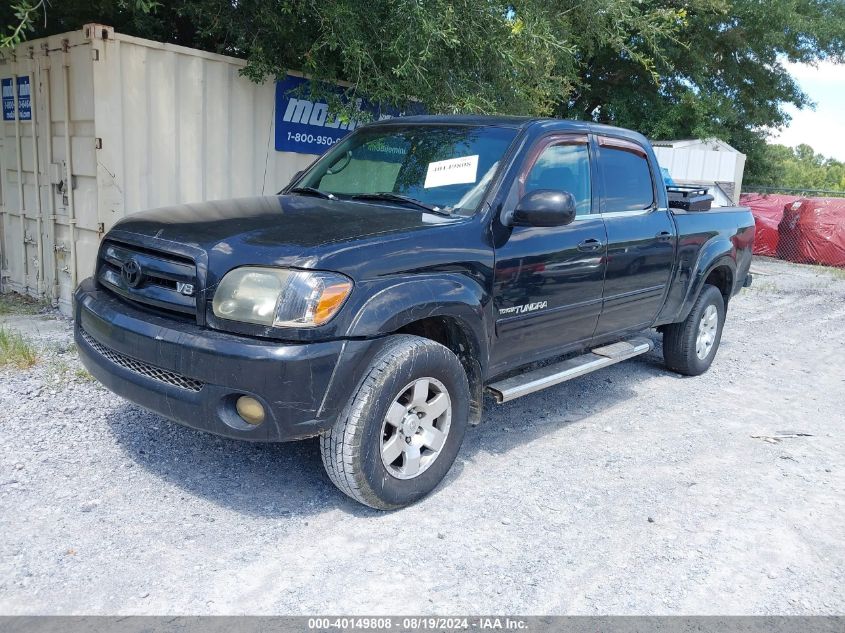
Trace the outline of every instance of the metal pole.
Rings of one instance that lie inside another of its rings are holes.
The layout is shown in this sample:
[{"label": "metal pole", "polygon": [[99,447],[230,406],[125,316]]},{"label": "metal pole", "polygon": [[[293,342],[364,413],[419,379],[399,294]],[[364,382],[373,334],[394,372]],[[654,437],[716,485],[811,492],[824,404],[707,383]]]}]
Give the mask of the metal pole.
[{"label": "metal pole", "polygon": [[26,249],[27,245],[26,238],[26,219],[23,176],[22,155],[18,85],[18,74],[14,72],[12,79],[16,142],[17,170],[19,205],[19,212],[21,236],[21,246],[22,250],[21,255],[21,287],[24,295],[28,286],[26,276],[27,270]]},{"label": "metal pole", "polygon": [[[30,100],[31,122],[33,156],[37,215],[37,258],[36,262],[37,272],[37,294],[40,299],[43,294],[43,241],[42,237],[43,221],[43,207],[41,197],[40,172],[40,166],[37,127],[37,104],[35,99],[38,83],[35,82],[41,77],[39,72],[37,77],[34,72],[29,72],[30,86]],[[32,64],[35,65],[35,59],[31,58]]]},{"label": "metal pole", "polygon": [[[44,97],[46,136],[45,160],[49,170],[53,162],[53,130],[51,100],[51,81],[49,49],[46,44],[42,47],[47,60],[47,67],[43,69],[44,75]],[[52,235],[53,263],[53,283],[52,298],[57,306],[60,291],[59,282],[59,270],[58,251],[56,250],[57,220],[55,193],[50,186],[49,206]]]},{"label": "metal pole", "polygon": [[71,294],[75,291],[77,283],[76,224],[72,172],[72,154],[70,130],[70,92],[68,51],[69,43],[66,39],[63,43],[64,111],[64,132],[65,144],[66,184],[68,196],[68,219],[70,234],[70,258]]}]

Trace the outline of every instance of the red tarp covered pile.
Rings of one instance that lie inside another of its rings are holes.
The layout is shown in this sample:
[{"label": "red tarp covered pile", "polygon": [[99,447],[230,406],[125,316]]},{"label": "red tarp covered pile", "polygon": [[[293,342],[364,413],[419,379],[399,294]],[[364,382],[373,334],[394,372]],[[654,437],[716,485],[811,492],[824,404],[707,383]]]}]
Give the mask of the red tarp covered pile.
[{"label": "red tarp covered pile", "polygon": [[773,194],[743,193],[740,198],[740,205],[750,207],[755,220],[755,236],[753,253],[759,255],[776,256],[778,252],[779,230],[779,225],[784,213],[784,207],[800,199],[800,196]]},{"label": "red tarp covered pile", "polygon": [[778,256],[793,262],[818,264],[830,266],[845,267],[845,198],[807,198],[786,207],[779,228]]}]

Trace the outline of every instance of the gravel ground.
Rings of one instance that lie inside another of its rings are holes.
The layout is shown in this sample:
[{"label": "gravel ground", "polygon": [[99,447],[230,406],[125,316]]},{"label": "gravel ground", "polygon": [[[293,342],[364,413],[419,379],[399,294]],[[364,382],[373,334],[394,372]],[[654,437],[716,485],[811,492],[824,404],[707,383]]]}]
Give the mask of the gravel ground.
[{"label": "gravel ground", "polygon": [[0,317],[38,340],[43,358],[33,370],[0,369],[0,610],[7,614],[299,614],[322,613],[395,614],[507,612],[533,614],[845,614],[845,412],[845,274],[758,259],[754,286],[732,302],[717,362],[705,376],[685,379],[663,369],[660,351],[502,406],[490,405],[481,425],[469,431],[455,467],[431,497],[408,509],[384,514],[361,507],[335,490],[322,470],[316,441],[276,445],[239,443],[183,428],[126,403],[87,378],[74,357],[69,322],[51,315]]}]

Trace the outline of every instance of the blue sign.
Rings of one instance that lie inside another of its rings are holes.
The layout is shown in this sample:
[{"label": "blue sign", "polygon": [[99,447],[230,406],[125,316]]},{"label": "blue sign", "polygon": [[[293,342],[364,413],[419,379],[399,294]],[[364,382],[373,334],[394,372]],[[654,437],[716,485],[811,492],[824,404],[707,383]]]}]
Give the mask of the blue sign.
[{"label": "blue sign", "polygon": [[[275,134],[275,150],[320,155],[363,122],[354,119],[345,121],[335,115],[330,114],[328,105],[324,100],[310,101],[310,83],[308,79],[287,74],[285,79],[276,83]],[[368,113],[364,121],[390,118],[404,114],[393,108],[382,108],[359,98],[355,105],[355,110]],[[338,87],[337,93],[342,95],[343,89]],[[417,108],[415,114],[422,112],[422,108]]]},{"label": "blue sign", "polygon": [[[31,120],[30,84],[28,76],[19,76],[17,80],[18,108],[18,113],[20,120]],[[3,78],[0,82],[0,88],[2,92],[3,121],[15,121],[15,93],[13,87],[12,78]]]}]

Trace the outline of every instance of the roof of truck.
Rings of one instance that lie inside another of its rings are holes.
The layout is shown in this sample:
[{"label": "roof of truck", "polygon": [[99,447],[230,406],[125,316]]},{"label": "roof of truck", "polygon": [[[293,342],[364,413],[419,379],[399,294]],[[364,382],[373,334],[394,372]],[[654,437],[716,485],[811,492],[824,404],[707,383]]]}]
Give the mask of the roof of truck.
[{"label": "roof of truck", "polygon": [[587,121],[551,118],[546,117],[510,116],[478,115],[413,115],[381,120],[368,125],[392,124],[396,125],[419,124],[443,124],[491,126],[506,127],[520,129],[535,124],[551,130],[571,131],[602,133],[634,139],[649,144],[646,138],[632,130]]},{"label": "roof of truck", "polygon": [[505,127],[521,128],[527,124],[539,120],[535,117],[519,116],[468,115],[413,115],[397,117],[376,122],[378,124],[392,123],[409,124],[446,124],[469,125],[491,125]]}]

